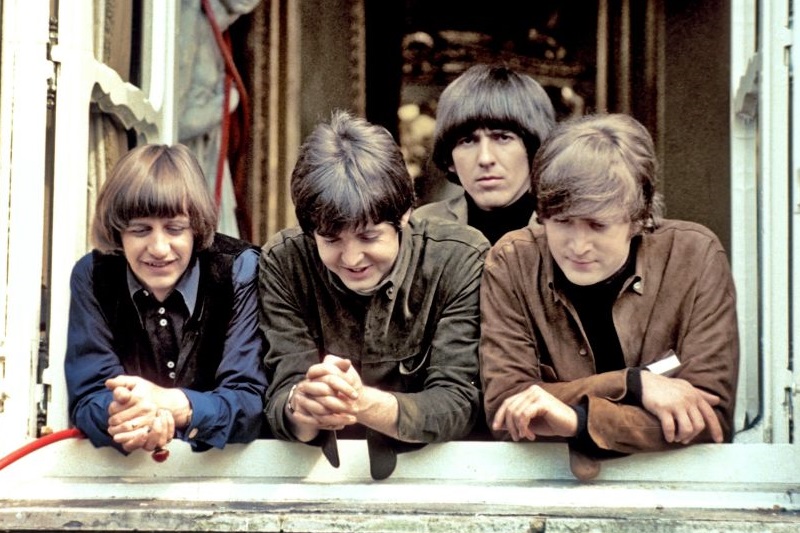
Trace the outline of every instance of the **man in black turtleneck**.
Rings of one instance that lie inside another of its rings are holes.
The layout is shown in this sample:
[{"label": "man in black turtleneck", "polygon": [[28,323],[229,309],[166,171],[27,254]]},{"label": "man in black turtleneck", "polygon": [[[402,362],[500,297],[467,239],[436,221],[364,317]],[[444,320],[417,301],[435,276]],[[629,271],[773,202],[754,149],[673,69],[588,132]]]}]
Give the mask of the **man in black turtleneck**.
[{"label": "man in black turtleneck", "polygon": [[509,232],[492,247],[486,259],[481,282],[481,335],[479,352],[485,411],[495,437],[517,441],[558,439],[568,444],[571,471],[580,480],[596,478],[603,461],[635,453],[681,448],[695,443],[730,442],[733,438],[739,347],[735,288],[726,253],[716,235],[697,222],[663,219],[663,198],[657,188],[657,164],[654,141],[646,128],[632,116],[621,114],[597,114],[561,122],[544,141],[533,164],[531,177],[538,224]]},{"label": "man in black turtleneck", "polygon": [[554,124],[555,114],[551,101],[542,87],[531,77],[502,66],[474,65],[445,88],[438,102],[433,158],[438,167],[446,172],[449,180],[464,187],[464,194],[422,206],[414,212],[420,218],[439,217],[470,225],[480,230],[492,244],[509,231],[526,226],[534,220],[534,199],[530,194],[530,168],[537,149]]}]

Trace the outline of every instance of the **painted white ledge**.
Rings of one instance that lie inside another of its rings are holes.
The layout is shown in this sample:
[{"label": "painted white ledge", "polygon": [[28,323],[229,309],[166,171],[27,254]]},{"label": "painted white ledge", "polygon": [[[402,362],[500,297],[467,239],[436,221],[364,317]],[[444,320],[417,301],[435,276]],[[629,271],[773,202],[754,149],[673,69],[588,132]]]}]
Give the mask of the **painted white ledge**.
[{"label": "painted white ledge", "polygon": [[171,457],[164,463],[155,463],[146,452],[124,456],[111,449],[94,449],[88,441],[71,439],[44,446],[0,471],[0,500],[23,501],[154,500],[201,502],[342,503],[457,506],[472,505],[499,505],[527,509],[587,507],[639,509],[731,509],[800,511],[800,445],[756,444],[697,445],[676,451],[638,455],[604,462],[599,478],[581,484],[570,475],[566,445],[549,443],[454,442],[429,446],[417,451],[399,455],[396,470],[388,480],[374,481],[369,475],[366,446],[363,441],[339,441],[341,468],[332,468],[317,448],[301,444],[267,440],[194,454],[184,442],[170,444]]}]

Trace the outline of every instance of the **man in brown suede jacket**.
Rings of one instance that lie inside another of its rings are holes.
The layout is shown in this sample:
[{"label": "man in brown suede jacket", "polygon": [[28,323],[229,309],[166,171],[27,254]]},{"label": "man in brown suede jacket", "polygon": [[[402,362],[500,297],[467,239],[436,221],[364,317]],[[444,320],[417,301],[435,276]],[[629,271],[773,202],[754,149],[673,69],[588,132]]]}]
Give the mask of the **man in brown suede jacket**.
[{"label": "man in brown suede jacket", "polygon": [[539,151],[534,162],[532,182],[540,225],[507,233],[492,249],[486,261],[481,290],[481,371],[487,419],[496,437],[527,441],[549,436],[568,439],[573,474],[580,479],[591,479],[600,472],[600,460],[638,452],[665,450],[699,442],[731,442],[739,353],[735,291],[727,257],[717,237],[709,229],[692,222],[661,219],[661,195],[655,191],[656,162],[652,140],[646,129],[631,117],[617,114],[585,117],[558,125]]}]

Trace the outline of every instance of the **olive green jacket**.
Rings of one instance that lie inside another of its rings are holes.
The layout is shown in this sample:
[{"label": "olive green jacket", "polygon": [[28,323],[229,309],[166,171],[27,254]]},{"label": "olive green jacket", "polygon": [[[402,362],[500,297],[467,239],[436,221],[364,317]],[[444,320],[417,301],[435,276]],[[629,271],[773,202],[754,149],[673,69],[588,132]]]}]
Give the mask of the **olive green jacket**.
[{"label": "olive green jacket", "polygon": [[[427,218],[436,217],[451,221],[467,224],[468,213],[467,201],[463,193],[448,199],[425,204],[415,209],[415,214],[420,218]],[[530,224],[536,225],[536,217],[535,212],[531,215]]]},{"label": "olive green jacket", "polygon": [[[295,441],[283,412],[291,386],[303,379],[305,372],[329,353],[351,359],[364,384],[395,394],[399,405],[398,433],[401,439],[424,443],[441,442],[464,437],[471,431],[481,411],[478,380],[479,296],[481,274],[489,243],[480,232],[467,226],[439,220],[419,220],[413,216],[400,234],[400,249],[393,269],[376,292],[368,297],[351,292],[321,262],[314,239],[297,228],[280,231],[263,246],[259,273],[261,324],[268,347],[264,358],[270,382],[266,397],[266,415],[275,437]],[[393,453],[417,447],[375,433],[360,426],[346,428],[339,436],[367,437],[374,478],[388,475],[394,467]],[[319,441],[332,464],[337,464],[334,433],[325,431]],[[384,462],[384,466],[376,465],[375,456]]]}]

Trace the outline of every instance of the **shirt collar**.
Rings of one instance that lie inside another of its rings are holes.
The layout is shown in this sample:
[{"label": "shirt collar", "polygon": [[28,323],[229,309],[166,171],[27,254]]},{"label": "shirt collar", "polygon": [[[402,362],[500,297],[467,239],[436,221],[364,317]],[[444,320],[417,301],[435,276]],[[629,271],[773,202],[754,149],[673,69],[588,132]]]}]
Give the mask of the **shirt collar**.
[{"label": "shirt collar", "polygon": [[[176,285],[175,290],[181,294],[190,316],[193,315],[196,304],[199,285],[200,271],[199,263],[195,258],[188,269],[181,277]],[[143,286],[135,276],[128,265],[127,272],[127,284],[131,298],[140,290],[144,290]]]},{"label": "shirt collar", "polygon": [[[630,255],[623,268],[630,268],[630,262],[634,260],[633,275],[629,276],[624,285],[626,287],[632,282],[634,282],[633,290],[641,295],[643,291],[643,272],[644,268],[645,254],[640,252],[640,248],[644,248],[644,240],[641,235],[635,235],[630,244]],[[553,295],[554,301],[559,301],[561,297],[560,293],[564,288],[559,286],[556,273],[557,266],[554,259],[551,254],[547,242],[546,237],[543,237],[541,242],[544,274],[548,286],[551,290]]]},{"label": "shirt collar", "polygon": [[409,221],[400,231],[400,240],[398,254],[394,266],[389,274],[381,285],[387,287],[387,293],[391,299],[396,293],[395,288],[402,284],[408,273],[412,259],[413,251],[413,241],[414,233],[413,222]]}]

